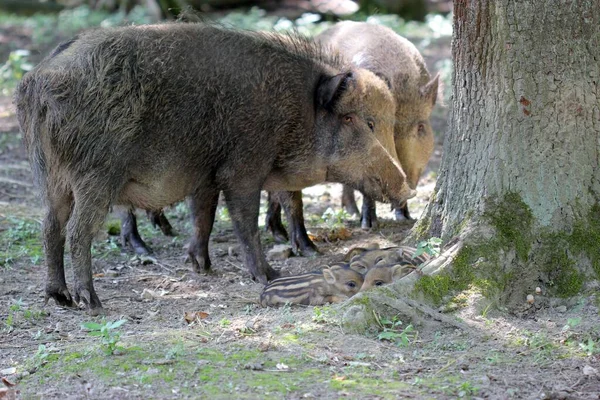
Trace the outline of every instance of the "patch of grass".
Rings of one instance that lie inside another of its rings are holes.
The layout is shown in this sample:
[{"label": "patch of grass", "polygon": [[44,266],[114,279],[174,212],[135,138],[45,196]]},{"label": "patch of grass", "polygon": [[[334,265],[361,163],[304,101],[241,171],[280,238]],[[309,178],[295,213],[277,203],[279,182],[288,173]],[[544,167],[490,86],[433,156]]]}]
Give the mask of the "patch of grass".
[{"label": "patch of grass", "polygon": [[30,262],[37,265],[41,263],[43,256],[40,227],[39,222],[27,219],[23,219],[10,216],[5,218],[0,217],[0,266],[8,267],[20,261]]}]

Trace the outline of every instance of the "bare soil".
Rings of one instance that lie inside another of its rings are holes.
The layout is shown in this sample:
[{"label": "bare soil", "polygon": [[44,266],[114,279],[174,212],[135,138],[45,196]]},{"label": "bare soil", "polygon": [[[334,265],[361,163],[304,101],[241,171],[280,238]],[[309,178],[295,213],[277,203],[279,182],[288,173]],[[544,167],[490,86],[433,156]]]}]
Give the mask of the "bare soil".
[{"label": "bare soil", "polygon": [[[338,306],[262,308],[256,303],[263,286],[250,280],[239,256],[238,244],[223,206],[219,207],[219,216],[209,245],[215,273],[205,276],[195,275],[185,261],[184,246],[192,228],[184,206],[173,207],[166,214],[180,235],[169,239],[153,229],[140,213],[141,233],[154,250],[151,257],[141,258],[120,247],[118,238],[107,233],[118,221],[113,214],[107,222],[107,228],[99,234],[93,249],[95,286],[107,312],[106,321],[127,320],[125,324],[113,331],[120,333],[114,354],[105,354],[109,346],[80,326],[84,323],[103,319],[89,317],[85,311],[60,308],[51,301],[44,306],[44,270],[39,233],[42,210],[37,197],[9,97],[0,97],[0,376],[17,385],[0,391],[0,398],[55,398],[134,399],[161,398],[335,399],[340,398],[383,399],[391,398],[600,399],[600,322],[597,293],[555,303],[553,308],[540,309],[524,320],[495,307],[481,308],[480,294],[467,292],[454,316],[468,325],[468,330],[432,330],[415,326],[417,335],[407,334],[408,344],[398,340],[407,323],[393,329],[385,321],[394,317],[379,315],[382,325],[366,335],[347,334],[339,324]],[[351,237],[338,241],[330,231],[341,226],[329,224],[320,217],[329,206],[339,211],[340,185],[319,185],[304,192],[307,223],[311,233],[331,240],[317,243],[323,255],[315,257],[295,257],[271,263],[285,274],[301,273],[340,259],[350,247],[376,242],[385,247],[400,243],[413,224],[393,221],[388,205],[379,204],[380,227],[370,231],[361,230],[355,217],[342,221]],[[409,203],[414,216],[419,216],[432,192],[441,155],[440,143],[419,188],[419,196]],[[384,326],[394,334],[389,341],[379,335]],[[268,234],[262,234],[265,251],[273,246]]]}]

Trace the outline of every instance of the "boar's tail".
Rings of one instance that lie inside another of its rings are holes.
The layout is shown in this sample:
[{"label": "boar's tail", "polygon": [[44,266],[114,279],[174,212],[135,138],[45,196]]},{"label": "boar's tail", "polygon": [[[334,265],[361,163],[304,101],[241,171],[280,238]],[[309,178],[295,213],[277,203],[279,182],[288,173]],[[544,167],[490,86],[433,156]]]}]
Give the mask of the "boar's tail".
[{"label": "boar's tail", "polygon": [[43,132],[48,129],[47,112],[47,107],[43,102],[41,93],[38,82],[33,75],[29,72],[18,85],[14,94],[14,102],[16,106],[17,115],[24,142],[32,169],[35,184],[39,188],[42,199],[46,198],[48,175],[48,166],[46,156],[43,149],[43,142],[48,137]]}]

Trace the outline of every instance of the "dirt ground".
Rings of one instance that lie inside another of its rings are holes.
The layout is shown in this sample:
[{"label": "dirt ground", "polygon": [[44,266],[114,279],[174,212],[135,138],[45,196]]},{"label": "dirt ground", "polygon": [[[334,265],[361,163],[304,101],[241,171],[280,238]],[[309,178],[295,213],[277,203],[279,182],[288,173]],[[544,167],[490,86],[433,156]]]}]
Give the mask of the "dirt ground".
[{"label": "dirt ground", "polygon": [[[0,374],[11,386],[0,392],[0,398],[81,399],[213,398],[284,399],[314,398],[319,399],[356,398],[365,399],[428,398],[545,399],[600,399],[600,320],[597,294],[552,303],[553,308],[542,309],[527,319],[517,318],[496,307],[481,309],[478,294],[467,292],[454,316],[468,325],[468,330],[447,329],[436,331],[417,326],[400,334],[407,324],[392,328],[393,316],[378,316],[382,325],[367,335],[349,334],[339,324],[338,306],[262,308],[256,302],[263,286],[252,281],[243,266],[227,212],[221,205],[209,247],[215,273],[205,277],[191,273],[191,265],[184,262],[184,246],[192,228],[184,205],[167,210],[167,214],[179,235],[173,238],[162,237],[139,212],[140,232],[154,250],[151,257],[141,258],[120,247],[118,237],[107,234],[118,218],[111,215],[93,248],[95,286],[107,312],[106,321],[127,320],[122,326],[108,330],[120,334],[119,338],[94,336],[80,325],[94,321],[105,325],[103,319],[89,317],[84,311],[60,308],[51,301],[44,306],[44,269],[39,234],[42,209],[36,195],[9,96],[0,99]],[[329,229],[345,226],[351,234],[350,238],[317,243],[323,255],[315,257],[295,257],[271,263],[285,274],[300,273],[341,258],[350,247],[375,242],[385,247],[401,242],[413,224],[393,221],[389,206],[379,204],[380,228],[370,231],[360,230],[357,218],[341,217],[342,225],[321,218],[326,209],[340,210],[340,185],[320,185],[305,191],[304,198],[308,228],[315,236],[326,236]],[[419,187],[419,196],[409,203],[415,217],[421,213],[434,186],[441,155],[440,142]],[[265,251],[274,246],[268,234],[261,234]],[[70,279],[70,263],[67,256],[67,275]]]}]

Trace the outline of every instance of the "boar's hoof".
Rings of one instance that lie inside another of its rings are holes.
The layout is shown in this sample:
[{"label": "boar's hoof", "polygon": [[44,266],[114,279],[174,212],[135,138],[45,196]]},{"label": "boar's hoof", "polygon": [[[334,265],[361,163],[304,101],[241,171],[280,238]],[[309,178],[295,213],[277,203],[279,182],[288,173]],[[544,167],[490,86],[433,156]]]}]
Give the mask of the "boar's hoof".
[{"label": "boar's hoof", "polygon": [[306,257],[316,256],[321,254],[318,248],[313,242],[309,240],[306,244],[302,242],[298,243],[294,246],[292,248],[294,254]]},{"label": "boar's hoof", "polygon": [[159,228],[165,236],[177,236],[173,229],[170,223],[162,211],[156,212],[148,211],[147,214],[154,229],[155,228]]},{"label": "boar's hoof", "polygon": [[407,205],[404,206],[400,208],[395,208],[395,217],[396,221],[406,221],[413,222],[417,220],[413,218],[412,218],[408,209]]},{"label": "boar's hoof", "polygon": [[266,230],[271,232],[273,238],[276,243],[281,244],[287,243],[289,239],[288,234],[286,230],[281,221],[281,218],[276,218],[272,216],[268,216],[266,220]]},{"label": "boar's hoof", "polygon": [[189,260],[191,260],[193,267],[193,271],[199,274],[202,273],[206,274],[210,272],[211,272],[211,260],[200,256],[196,256],[195,254],[191,253],[189,253]]},{"label": "boar's hoof", "polygon": [[377,217],[375,213],[367,212],[362,215],[361,220],[361,228],[363,229],[367,229],[376,228],[377,226]]},{"label": "boar's hoof", "polygon": [[75,291],[75,303],[83,302],[87,309],[90,316],[105,315],[105,311],[102,307],[101,303],[95,292],[93,288],[90,283],[90,288],[84,287],[87,285],[77,285]]},{"label": "boar's hoof", "polygon": [[256,274],[251,272],[253,280],[263,284],[265,285],[269,282],[281,277],[281,275],[280,271],[275,270],[269,266],[265,269],[264,273],[256,273]]},{"label": "boar's hoof", "polygon": [[152,251],[145,243],[141,238],[137,232],[131,232],[122,234],[121,239],[122,245],[125,249],[129,243],[137,255],[147,255],[152,253]]},{"label": "boar's hoof", "polygon": [[58,305],[68,307],[77,307],[77,303],[73,301],[72,297],[65,285],[57,286],[50,284],[46,286],[45,303],[46,305],[49,299],[53,298]]}]

